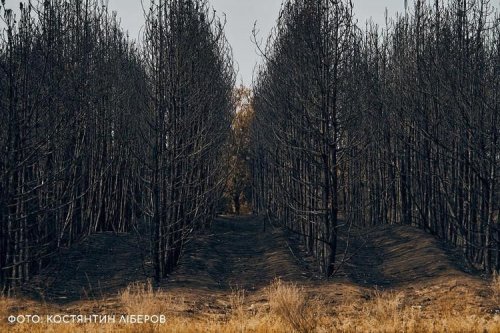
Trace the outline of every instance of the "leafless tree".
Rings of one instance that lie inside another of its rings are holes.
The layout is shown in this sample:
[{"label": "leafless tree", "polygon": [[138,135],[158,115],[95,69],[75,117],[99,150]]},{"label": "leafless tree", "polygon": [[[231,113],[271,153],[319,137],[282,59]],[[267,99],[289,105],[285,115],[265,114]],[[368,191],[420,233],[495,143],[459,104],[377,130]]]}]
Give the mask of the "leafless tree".
[{"label": "leafless tree", "polygon": [[333,269],[336,233],[340,220],[363,227],[386,223],[398,223],[418,226],[462,249],[467,260],[489,272],[499,268],[499,128],[499,17],[487,0],[456,0],[446,3],[437,0],[432,3],[416,0],[412,10],[387,21],[383,29],[369,22],[362,30],[354,24],[351,4],[346,1],[299,0],[285,2],[276,29],[264,51],[265,65],[260,69],[255,91],[255,121],[253,133],[253,180],[256,205],[260,212],[266,212],[302,236],[308,249],[320,258],[320,266],[329,276]]}]

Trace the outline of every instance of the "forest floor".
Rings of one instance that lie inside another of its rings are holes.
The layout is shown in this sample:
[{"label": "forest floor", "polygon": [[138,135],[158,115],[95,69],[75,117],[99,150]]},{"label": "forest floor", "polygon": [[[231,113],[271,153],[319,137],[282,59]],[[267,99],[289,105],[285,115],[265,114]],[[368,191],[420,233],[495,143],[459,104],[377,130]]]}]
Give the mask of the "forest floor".
[{"label": "forest floor", "polygon": [[[239,217],[218,217],[211,231],[188,243],[177,269],[160,285],[151,284],[152,271],[146,242],[135,233],[125,234],[100,233],[59,254],[47,269],[19,291],[18,297],[0,299],[0,332],[75,332],[287,332],[291,331],[308,332],[500,332],[500,279],[492,280],[469,270],[457,252],[447,248],[425,232],[409,226],[385,226],[341,236],[338,257],[346,259],[334,278],[326,281],[316,270],[314,259],[304,251],[294,235],[268,224],[264,231],[264,219],[249,216]],[[165,314],[166,322],[162,324],[80,323],[58,324],[43,319],[52,314],[115,314],[144,315]],[[42,318],[42,323],[8,324],[8,316],[39,314]]]}]

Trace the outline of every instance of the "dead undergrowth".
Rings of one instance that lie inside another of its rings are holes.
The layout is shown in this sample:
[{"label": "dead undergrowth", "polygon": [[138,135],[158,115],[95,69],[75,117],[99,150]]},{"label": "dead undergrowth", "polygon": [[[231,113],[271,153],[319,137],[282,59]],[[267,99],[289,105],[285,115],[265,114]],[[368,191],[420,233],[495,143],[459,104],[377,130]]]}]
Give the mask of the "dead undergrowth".
[{"label": "dead undergrowth", "polygon": [[[0,332],[53,332],[57,333],[82,332],[235,332],[305,332],[500,332],[500,314],[478,306],[480,301],[494,309],[498,294],[492,293],[487,296],[465,284],[460,286],[460,281],[410,289],[379,290],[360,287],[332,301],[332,297],[347,285],[337,284],[325,285],[320,294],[316,288],[312,289],[289,282],[274,280],[266,287],[253,293],[240,288],[221,296],[212,303],[222,304],[216,311],[210,311],[211,303],[194,311],[196,307],[180,294],[153,288],[150,282],[134,283],[118,294],[114,301],[115,313],[134,315],[146,315],[163,314],[167,319],[165,323],[123,324],[119,323],[111,324],[51,324],[43,323],[8,324],[8,316],[31,313],[35,314],[74,313],[91,314],[96,311],[96,303],[88,301],[73,304],[64,310],[58,306],[29,301],[24,303],[17,299],[1,298],[0,303]],[[101,304],[110,303],[108,299],[102,300]],[[491,288],[496,288],[497,278]],[[107,313],[104,308],[99,313]]]}]

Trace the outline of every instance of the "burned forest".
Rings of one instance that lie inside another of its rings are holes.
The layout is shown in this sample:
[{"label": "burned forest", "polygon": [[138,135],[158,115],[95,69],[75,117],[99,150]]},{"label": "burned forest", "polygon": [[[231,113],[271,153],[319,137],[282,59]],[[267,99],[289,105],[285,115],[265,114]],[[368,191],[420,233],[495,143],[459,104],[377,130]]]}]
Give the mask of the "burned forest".
[{"label": "burned forest", "polygon": [[254,161],[253,170],[257,208],[301,235],[308,249],[314,253],[323,272],[329,277],[335,270],[338,232],[344,225],[364,227],[385,224],[400,224],[417,226],[461,249],[466,260],[487,272],[500,270],[499,176],[500,142],[499,116],[500,78],[500,22],[489,1],[450,1],[450,3],[417,1],[413,12],[400,15],[381,28],[369,23],[363,31],[355,23],[352,2],[295,1],[286,3],[271,41],[264,53],[266,58],[255,87]]},{"label": "burned forest", "polygon": [[[376,7],[385,14],[383,23],[358,18],[367,0],[283,0],[268,35],[261,33],[258,20],[235,42],[234,23],[254,15],[244,0],[142,0],[135,15],[142,23],[138,37],[123,27],[120,11],[114,11],[108,0],[0,0],[0,330],[4,332],[473,332],[500,332],[500,3],[496,0],[400,0],[404,10],[390,15],[383,0]],[[239,84],[236,45],[251,43],[260,60],[253,67],[252,85]],[[244,16],[230,17],[238,6]],[[136,0],[114,5],[125,9]],[[265,12],[260,0],[252,5]],[[126,314],[125,323],[114,317]]]},{"label": "burned forest", "polygon": [[124,34],[116,17],[97,1],[61,1],[21,4],[20,20],[15,22],[12,10],[1,8],[6,23],[0,52],[1,117],[0,248],[1,282],[4,290],[24,282],[41,270],[54,252],[94,233],[103,231],[126,232],[137,228],[149,233],[156,278],[161,279],[172,269],[180,254],[184,242],[195,230],[209,226],[224,184],[224,147],[230,132],[234,74],[229,49],[219,21],[211,15],[206,4],[199,1],[162,1],[152,4],[147,14],[143,44],[141,48]]}]

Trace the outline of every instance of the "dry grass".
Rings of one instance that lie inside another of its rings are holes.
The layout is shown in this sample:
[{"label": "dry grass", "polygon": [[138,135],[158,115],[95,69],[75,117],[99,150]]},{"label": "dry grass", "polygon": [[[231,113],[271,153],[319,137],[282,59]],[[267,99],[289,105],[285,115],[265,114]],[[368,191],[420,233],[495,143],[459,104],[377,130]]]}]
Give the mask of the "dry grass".
[{"label": "dry grass", "polygon": [[491,284],[492,295],[494,300],[499,307],[500,305],[500,276],[496,271],[493,275],[492,279]]},{"label": "dry grass", "polygon": [[165,299],[165,294],[160,291],[154,291],[151,281],[149,280],[143,283],[141,282],[136,282],[129,285],[124,291],[119,294],[119,299],[121,304],[128,314],[138,314],[136,313],[153,314],[164,313],[168,310],[168,306],[173,303],[170,299]]},{"label": "dry grass", "polygon": [[[131,285],[113,300],[118,313],[139,314],[165,314],[168,321],[164,324],[127,325],[123,324],[71,324],[63,325],[35,324],[9,325],[6,320],[7,315],[33,313],[95,313],[95,303],[84,302],[65,308],[6,298],[0,298],[0,332],[31,332],[35,333],[50,332],[60,333],[81,332],[126,333],[139,332],[143,333],[156,332],[228,332],[280,333],[289,332],[439,332],[500,332],[500,316],[486,311],[478,306],[478,301],[488,302],[492,308],[498,303],[491,299],[478,299],[478,294],[470,290],[470,285],[453,282],[446,284],[424,286],[406,289],[384,291],[359,288],[339,297],[339,285],[323,286],[315,290],[277,280],[264,289],[250,294],[242,289],[236,289],[225,295],[217,295],[220,299],[212,298],[208,308],[197,306],[206,303],[207,299],[184,298],[178,291],[173,296],[170,291],[154,290],[150,282]],[[497,298],[499,285],[497,276],[491,286]],[[216,301],[226,305],[215,308]]]},{"label": "dry grass", "polygon": [[245,317],[245,310],[244,308],[246,296],[246,291],[243,289],[237,288],[232,290],[232,292],[229,296],[229,302],[232,314],[232,316],[237,318],[241,318]]},{"label": "dry grass", "polygon": [[268,289],[268,297],[271,314],[279,317],[284,325],[288,325],[294,330],[301,333],[311,332],[316,330],[318,324],[317,320],[318,316],[312,303],[307,302],[307,296],[303,289],[298,287],[294,284],[288,284],[284,283],[280,280],[275,280]]},{"label": "dry grass", "polygon": [[345,311],[336,318],[333,325],[339,332],[382,332],[386,333],[397,332],[500,332],[500,315],[491,313],[486,313],[474,304],[476,296],[461,289],[451,292],[447,286],[434,286],[414,291],[418,296],[406,294],[400,291],[376,291],[366,296],[366,300],[351,303],[351,311]]}]

